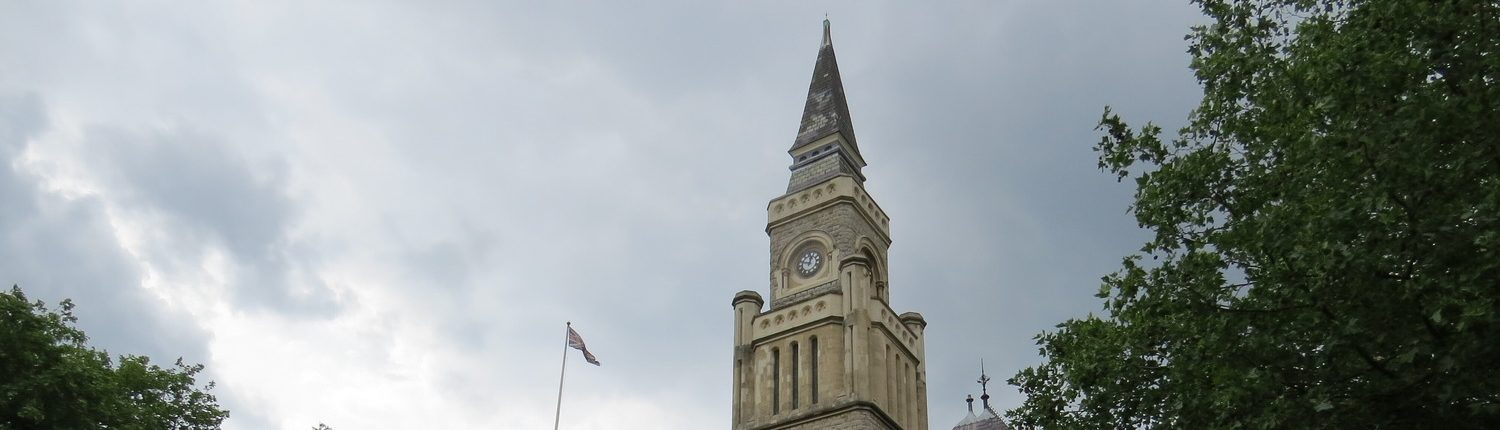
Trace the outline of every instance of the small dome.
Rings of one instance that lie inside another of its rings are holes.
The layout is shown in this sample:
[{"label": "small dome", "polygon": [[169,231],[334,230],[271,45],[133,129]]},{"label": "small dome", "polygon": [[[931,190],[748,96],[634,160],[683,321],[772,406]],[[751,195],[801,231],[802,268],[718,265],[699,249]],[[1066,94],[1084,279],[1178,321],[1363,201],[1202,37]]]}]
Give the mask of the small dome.
[{"label": "small dome", "polygon": [[955,430],[1010,430],[1010,428],[998,414],[987,408],[983,408],[977,416],[973,411],[970,411],[966,417],[953,428]]},{"label": "small dome", "polygon": [[974,399],[972,394],[965,399],[968,404],[968,415],[952,428],[955,430],[1010,430],[1010,428],[999,415],[992,408],[989,403],[990,397],[987,392],[987,383],[991,380],[984,371],[981,361],[981,377],[977,382],[981,385],[983,394],[981,398],[982,404],[978,414],[976,416],[974,405]]}]

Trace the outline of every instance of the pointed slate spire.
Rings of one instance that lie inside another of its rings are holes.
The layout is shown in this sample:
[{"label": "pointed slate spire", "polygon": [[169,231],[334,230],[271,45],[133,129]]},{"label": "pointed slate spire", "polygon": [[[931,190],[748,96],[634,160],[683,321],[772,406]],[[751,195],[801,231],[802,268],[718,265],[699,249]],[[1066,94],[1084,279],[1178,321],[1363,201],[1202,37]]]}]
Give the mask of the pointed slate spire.
[{"label": "pointed slate spire", "polygon": [[831,178],[842,176],[851,177],[862,183],[866,180],[861,170],[866,164],[857,146],[847,103],[832,44],[830,22],[825,18],[823,35],[797,138],[788,153],[794,159],[790,168],[792,172],[787,189],[788,193],[816,185]]},{"label": "pointed slate spire", "polygon": [[823,35],[798,134],[792,150],[834,133],[841,133],[844,139],[857,155],[858,150],[843,86],[839,72],[831,39],[831,24],[826,18],[823,22]]}]

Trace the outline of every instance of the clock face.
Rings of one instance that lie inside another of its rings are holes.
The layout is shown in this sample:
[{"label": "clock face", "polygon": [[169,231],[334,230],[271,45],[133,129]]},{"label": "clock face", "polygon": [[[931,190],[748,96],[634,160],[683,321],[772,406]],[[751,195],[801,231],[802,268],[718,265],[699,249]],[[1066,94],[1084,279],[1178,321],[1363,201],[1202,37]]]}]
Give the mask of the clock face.
[{"label": "clock face", "polygon": [[823,262],[823,256],[817,249],[808,249],[803,252],[796,263],[796,269],[799,275],[806,277],[810,276],[818,272]]}]

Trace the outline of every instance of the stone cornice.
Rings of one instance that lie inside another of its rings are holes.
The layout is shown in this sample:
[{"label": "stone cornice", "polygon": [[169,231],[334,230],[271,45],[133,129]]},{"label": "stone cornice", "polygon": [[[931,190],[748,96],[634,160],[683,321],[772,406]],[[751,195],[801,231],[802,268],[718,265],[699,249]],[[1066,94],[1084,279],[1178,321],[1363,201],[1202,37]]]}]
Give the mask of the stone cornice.
[{"label": "stone cornice", "polygon": [[767,210],[768,214],[767,233],[779,225],[793,220],[801,216],[835,204],[848,204],[856,208],[858,213],[881,234],[881,241],[890,244],[889,217],[854,178],[847,176],[837,176],[815,186],[781,196],[769,202]]}]

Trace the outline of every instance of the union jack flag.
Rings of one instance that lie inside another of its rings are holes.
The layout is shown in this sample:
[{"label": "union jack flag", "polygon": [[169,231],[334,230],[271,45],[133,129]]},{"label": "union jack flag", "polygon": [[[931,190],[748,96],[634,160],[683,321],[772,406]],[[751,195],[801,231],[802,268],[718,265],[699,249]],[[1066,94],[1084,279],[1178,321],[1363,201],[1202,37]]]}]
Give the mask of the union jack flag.
[{"label": "union jack flag", "polygon": [[582,351],[585,359],[588,363],[599,366],[600,362],[596,359],[594,355],[589,352],[583,340],[579,334],[570,327],[569,326],[567,340],[568,346]]}]

